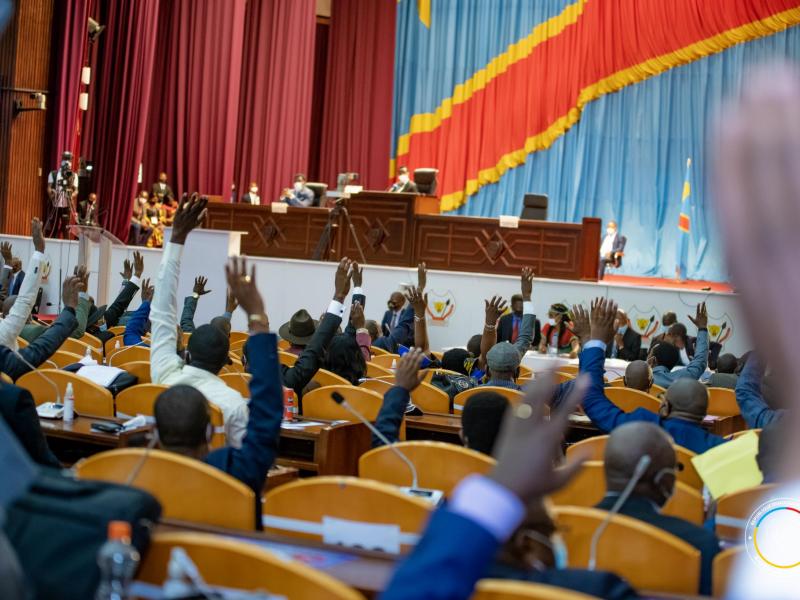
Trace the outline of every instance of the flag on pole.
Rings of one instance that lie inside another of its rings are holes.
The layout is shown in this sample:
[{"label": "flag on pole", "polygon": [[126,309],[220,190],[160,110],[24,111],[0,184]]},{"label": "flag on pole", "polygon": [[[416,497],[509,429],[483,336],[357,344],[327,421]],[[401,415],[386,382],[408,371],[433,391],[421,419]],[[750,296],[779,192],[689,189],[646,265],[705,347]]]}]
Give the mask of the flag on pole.
[{"label": "flag on pole", "polygon": [[676,273],[676,278],[682,281],[686,281],[686,276],[688,257],[688,251],[691,221],[690,220],[690,207],[691,195],[690,176],[691,158],[687,158],[686,173],[682,191],[681,202],[681,208],[678,223],[679,234],[677,248]]}]

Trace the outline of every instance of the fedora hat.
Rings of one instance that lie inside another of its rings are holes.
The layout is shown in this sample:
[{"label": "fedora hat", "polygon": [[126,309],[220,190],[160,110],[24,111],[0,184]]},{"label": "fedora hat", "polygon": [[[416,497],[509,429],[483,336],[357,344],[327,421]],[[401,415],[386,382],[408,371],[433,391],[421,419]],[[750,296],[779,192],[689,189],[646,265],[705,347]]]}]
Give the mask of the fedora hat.
[{"label": "fedora hat", "polygon": [[295,345],[307,345],[315,332],[317,326],[317,322],[311,318],[310,314],[305,309],[301,309],[294,314],[288,322],[283,324],[279,330],[279,335],[284,339]]}]

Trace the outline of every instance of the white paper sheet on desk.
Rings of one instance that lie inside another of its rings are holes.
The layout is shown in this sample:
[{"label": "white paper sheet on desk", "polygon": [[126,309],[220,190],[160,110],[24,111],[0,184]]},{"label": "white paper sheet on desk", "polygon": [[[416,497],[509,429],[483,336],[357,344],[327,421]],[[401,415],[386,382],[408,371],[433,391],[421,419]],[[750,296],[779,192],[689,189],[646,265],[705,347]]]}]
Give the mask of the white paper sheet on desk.
[{"label": "white paper sheet on desk", "polygon": [[76,374],[89,380],[94,383],[103,387],[108,387],[116,378],[120,374],[124,372],[124,370],[116,367],[97,365],[88,365],[81,368]]},{"label": "white paper sheet on desk", "polygon": [[284,421],[280,424],[282,429],[297,430],[306,428],[314,426],[321,426],[325,424],[321,422],[307,421],[300,421],[294,422],[288,421]]},{"label": "white paper sheet on desk", "polygon": [[369,523],[324,516],[323,521],[323,542],[327,544],[340,545],[380,551],[396,554],[400,553],[400,530],[397,525]]}]

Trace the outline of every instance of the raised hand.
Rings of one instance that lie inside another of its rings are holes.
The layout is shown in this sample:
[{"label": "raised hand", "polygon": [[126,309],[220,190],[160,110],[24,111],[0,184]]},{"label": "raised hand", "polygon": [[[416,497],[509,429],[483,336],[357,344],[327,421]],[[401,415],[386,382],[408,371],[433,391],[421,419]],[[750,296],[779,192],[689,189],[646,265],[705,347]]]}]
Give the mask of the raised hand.
[{"label": "raised hand", "polygon": [[226,312],[231,313],[235,311],[239,304],[235,296],[234,296],[231,291],[229,287],[226,291]]},{"label": "raised hand", "polygon": [[33,218],[31,224],[32,238],[35,250],[43,253],[45,249],[45,241],[43,233],[43,226],[41,221],[37,218]]},{"label": "raised hand", "polygon": [[421,288],[417,288],[412,286],[407,291],[405,295],[407,299],[412,306],[416,317],[424,317],[425,315],[428,303],[428,299],[427,294],[423,294]]},{"label": "raised hand", "polygon": [[615,323],[618,307],[617,303],[607,299],[598,297],[591,303],[591,339],[595,339],[603,341],[606,345],[610,344],[614,337],[616,330]]},{"label": "raised hand", "polygon": [[141,278],[144,270],[144,264],[143,255],[138,251],[134,251],[134,260],[133,264],[134,268],[134,276]]},{"label": "raised hand", "polygon": [[72,276],[67,276],[64,280],[62,286],[62,301],[65,307],[69,307],[73,309],[77,307],[79,299],[79,293],[81,290],[82,282],[80,278],[74,275]]},{"label": "raised hand", "polygon": [[88,285],[89,273],[87,267],[84,265],[77,265],[74,270],[74,275],[79,278],[81,283],[79,291],[84,292],[88,291]]},{"label": "raised hand", "polygon": [[521,293],[524,301],[530,301],[531,299],[533,283],[533,279],[535,275],[532,269],[528,267],[523,267],[521,274]]},{"label": "raised hand", "polygon": [[500,316],[504,313],[507,308],[507,303],[501,296],[495,296],[490,300],[485,300],[485,325],[488,327],[495,327]]},{"label": "raised hand", "polygon": [[425,262],[420,262],[417,267],[418,281],[418,287],[420,292],[424,292],[427,282],[427,270]]},{"label": "raised hand", "polygon": [[360,302],[357,301],[352,304],[350,314],[350,323],[356,330],[361,329],[365,327],[365,317],[363,307]]},{"label": "raised hand", "polygon": [[130,280],[133,274],[133,266],[131,262],[126,258],[123,264],[123,270],[120,274],[122,278],[126,281]]},{"label": "raised hand", "polygon": [[573,317],[571,325],[567,324],[567,326],[574,335],[576,335],[583,345],[591,339],[591,324],[590,315],[582,305],[575,305],[573,308]]},{"label": "raised hand", "polygon": [[362,287],[363,277],[363,269],[355,260],[352,264],[352,285],[357,288]]},{"label": "raised hand", "polygon": [[201,296],[207,294],[212,290],[206,290],[205,286],[207,283],[207,277],[199,276],[194,279],[193,293],[197,294]]},{"label": "raised hand", "polygon": [[0,245],[0,254],[3,258],[6,264],[10,264],[13,257],[12,250],[12,246],[10,242],[2,242]]},{"label": "raised hand", "polygon": [[560,451],[561,440],[569,424],[568,418],[582,400],[588,386],[585,376],[579,376],[568,396],[556,411],[551,412],[549,421],[544,418],[544,407],[555,391],[552,375],[548,373],[538,378],[527,388],[525,398],[516,406],[510,406],[506,413],[499,437],[495,447],[496,465],[490,474],[491,478],[514,493],[525,503],[534,498],[543,496],[561,488],[575,475],[581,464],[582,459],[573,460],[563,467],[554,469],[554,459]]},{"label": "raised hand", "polygon": [[142,302],[146,301],[151,302],[154,294],[154,286],[150,285],[151,280],[149,278],[142,280],[141,294]]},{"label": "raised hand", "polygon": [[225,269],[228,286],[232,294],[247,313],[251,330],[268,331],[269,326],[262,297],[255,284],[255,265],[251,266],[249,275],[246,260],[242,257],[231,257]]},{"label": "raised hand", "polygon": [[702,302],[697,306],[695,318],[688,314],[687,316],[694,325],[699,329],[703,329],[707,328],[708,324],[708,316],[705,302]]},{"label": "raised hand", "polygon": [[341,303],[343,303],[349,292],[350,288],[351,269],[353,264],[351,260],[344,256],[337,267],[335,274],[335,286],[334,299]]},{"label": "raised hand", "polygon": [[208,199],[204,197],[200,197],[197,193],[193,193],[189,198],[185,193],[174,215],[171,243],[183,245],[189,233],[203,222],[206,214],[206,207]]},{"label": "raised hand", "polygon": [[417,388],[422,382],[425,376],[425,373],[420,374],[420,369],[424,356],[422,349],[418,348],[411,348],[406,354],[401,357],[395,370],[395,385],[403,388],[410,392]]}]

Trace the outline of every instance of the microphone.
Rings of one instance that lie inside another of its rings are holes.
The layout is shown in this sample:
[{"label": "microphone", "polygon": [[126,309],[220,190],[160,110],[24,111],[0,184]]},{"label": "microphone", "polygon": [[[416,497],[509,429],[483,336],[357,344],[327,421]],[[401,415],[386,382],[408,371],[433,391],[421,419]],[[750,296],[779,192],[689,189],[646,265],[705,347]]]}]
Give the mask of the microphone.
[{"label": "microphone", "polygon": [[110,364],[111,359],[119,355],[121,355],[126,351],[130,349],[138,346],[142,346],[149,347],[148,343],[144,341],[141,341],[131,345],[125,346],[114,352],[107,358],[108,366],[114,366]]},{"label": "microphone", "polygon": [[591,571],[595,570],[597,549],[599,540],[602,535],[607,528],[613,516],[617,514],[624,504],[632,492],[635,486],[644,474],[652,461],[650,455],[643,455],[639,460],[629,481],[621,494],[593,535],[591,540],[588,567]]},{"label": "microphone", "polygon": [[393,444],[368,420],[345,400],[341,393],[335,391],[331,393],[331,397],[334,401],[356,417],[362,423],[397,456],[406,464],[412,475],[412,483],[410,487],[398,486],[400,490],[408,495],[425,499],[437,506],[442,500],[444,495],[442,491],[418,487],[418,476],[417,471],[413,463]]}]

